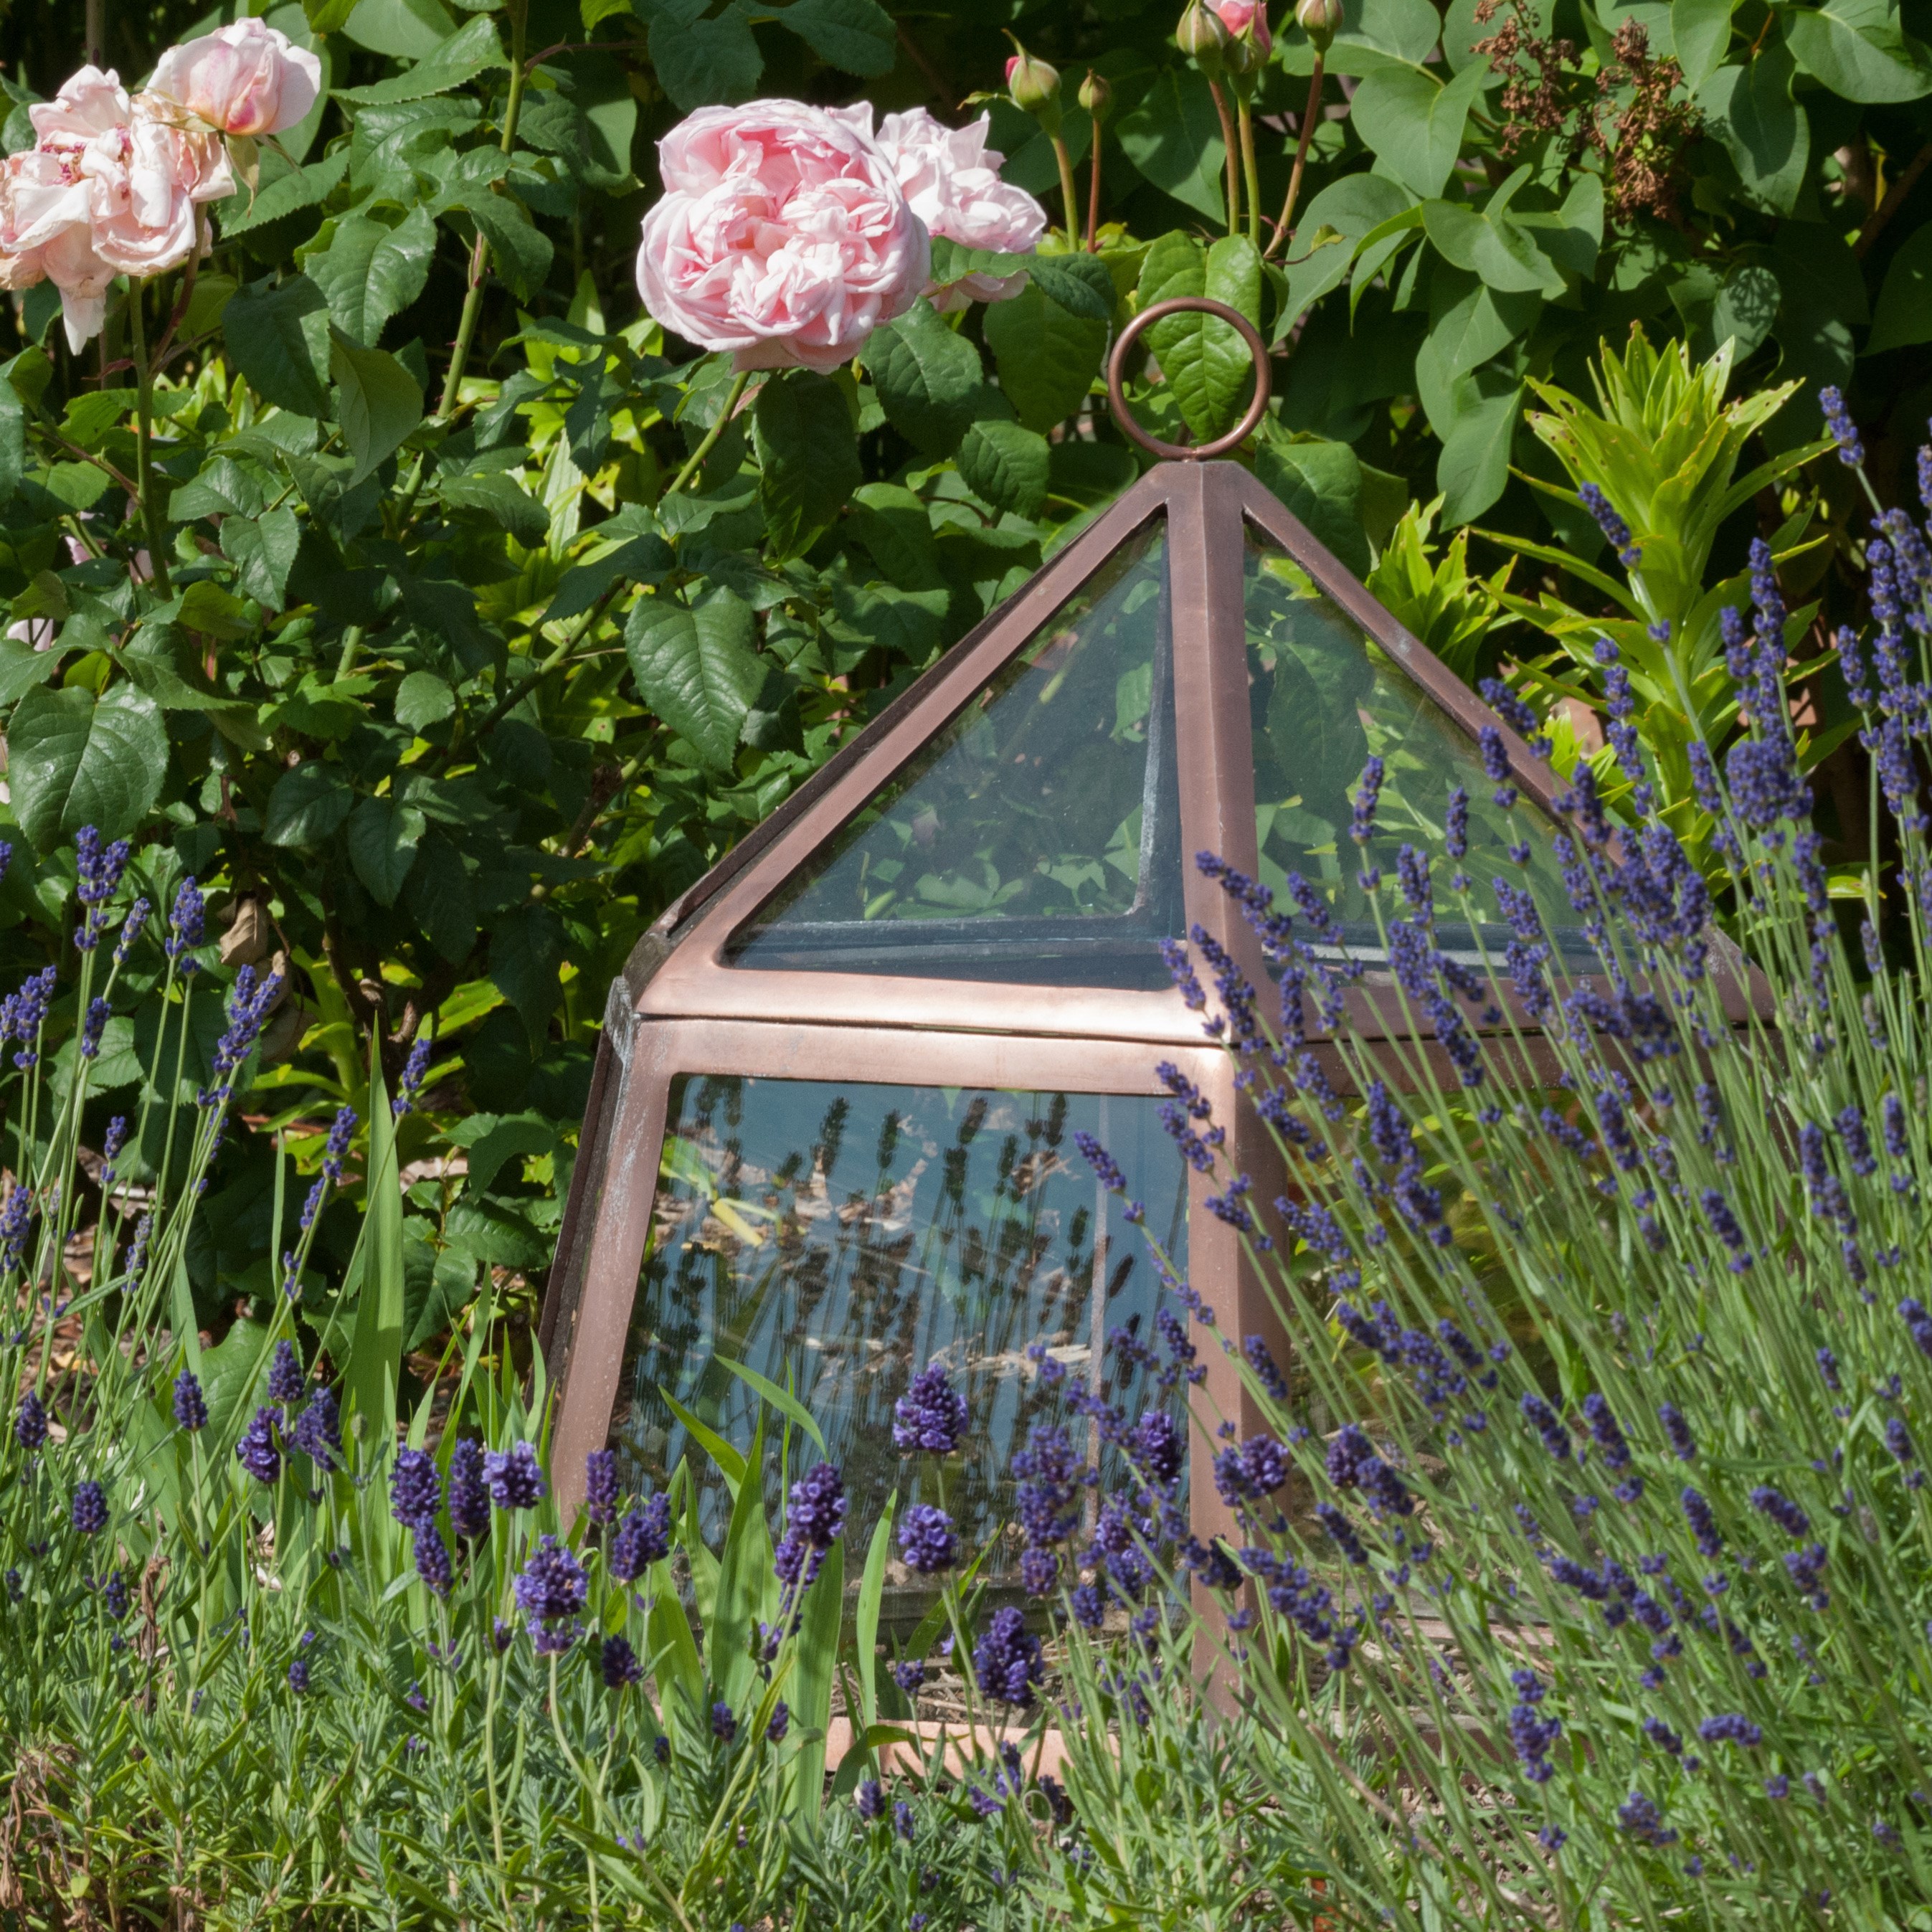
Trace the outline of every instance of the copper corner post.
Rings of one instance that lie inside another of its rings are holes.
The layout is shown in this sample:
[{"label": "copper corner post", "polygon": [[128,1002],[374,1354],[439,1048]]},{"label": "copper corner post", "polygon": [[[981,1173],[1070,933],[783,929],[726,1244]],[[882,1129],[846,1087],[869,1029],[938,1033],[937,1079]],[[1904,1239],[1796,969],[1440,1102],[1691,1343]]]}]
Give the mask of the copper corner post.
[{"label": "copper corner post", "polygon": [[[1130,1096],[1160,1091],[1154,1064],[1171,1060],[1210,1097],[1238,1162],[1258,1172],[1268,1151],[1259,1125],[1237,1108],[1234,1064],[1175,992],[773,968],[725,963],[729,943],[835,833],[924,750],[1122,545],[1157,520],[1166,529],[1166,598],[1185,916],[1227,948],[1258,986],[1268,983],[1258,942],[1228,898],[1188,862],[1210,850],[1252,876],[1258,860],[1244,584],[1245,527],[1251,524],[1281,547],[1470,740],[1485,724],[1501,728],[1524,790],[1547,808],[1559,789],[1550,772],[1245,469],[1207,460],[1239,444],[1262,421],[1270,394],[1266,348],[1250,322],[1222,304],[1189,297],[1149,308],[1124,329],[1108,364],[1109,392],[1124,432],[1167,463],[1156,464],[664,914],[615,983],[539,1335],[559,1402],[553,1445],[556,1492],[566,1519],[582,1500],[585,1454],[608,1438],[653,1211],[670,1094],[680,1076],[712,1074]],[[1196,448],[1163,443],[1131,422],[1122,389],[1124,358],[1142,328],[1184,310],[1214,314],[1240,332],[1256,361],[1256,395],[1234,431]],[[1190,1174],[1189,1274],[1220,1320],[1213,1338],[1282,1337],[1267,1292],[1233,1229],[1206,1209],[1213,1181]],[[1210,1345],[1196,1418],[1210,1435],[1225,1417],[1245,1436],[1262,1426],[1232,1352]],[[1234,1530],[1201,1456],[1191,1490],[1194,1531],[1204,1541]],[[1339,1082],[1340,1059],[1327,1047],[1322,1055]]]}]

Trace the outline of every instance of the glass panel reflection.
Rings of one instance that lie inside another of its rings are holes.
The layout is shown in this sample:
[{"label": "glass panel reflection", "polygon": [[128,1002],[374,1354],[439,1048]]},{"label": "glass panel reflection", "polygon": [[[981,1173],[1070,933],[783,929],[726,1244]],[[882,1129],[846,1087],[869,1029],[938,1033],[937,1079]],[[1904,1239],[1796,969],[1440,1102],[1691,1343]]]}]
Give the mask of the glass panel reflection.
[{"label": "glass panel reflection", "polygon": [[[1556,826],[1527,797],[1506,812],[1495,804],[1478,746],[1270,538],[1246,526],[1245,598],[1261,878],[1280,894],[1288,873],[1300,872],[1330,906],[1357,957],[1376,957],[1381,950],[1372,913],[1358,882],[1365,862],[1393,880],[1397,853],[1406,842],[1427,852],[1437,868],[1438,932],[1445,947],[1456,951],[1454,910],[1443,882],[1443,818],[1450,790],[1460,783],[1471,798],[1468,872],[1485,946],[1497,958],[1508,940],[1490,882],[1498,874],[1532,886],[1546,921],[1568,904],[1552,848]],[[1370,756],[1382,757],[1386,767],[1373,839],[1363,849],[1349,838],[1353,791]],[[1527,878],[1509,861],[1505,848],[1522,841],[1532,848]],[[1552,935],[1565,951],[1588,949],[1580,931],[1554,928]]]},{"label": "glass panel reflection", "polygon": [[[928,1360],[938,1359],[969,1404],[965,1454],[950,1463],[945,1502],[976,1548],[1010,1516],[1007,1463],[1036,1421],[1068,1422],[1067,1386],[1095,1386],[1130,1412],[1165,1400],[1147,1372],[1104,1346],[1109,1332],[1129,1328],[1152,1343],[1159,1285],[1142,1237],[1097,1184],[1073,1142],[1082,1128],[1109,1146],[1147,1209],[1148,1231],[1185,1268],[1186,1175],[1150,1099],[692,1076],[674,1082],[653,1227],[626,1344],[612,1436],[629,1487],[663,1484],[686,1449],[686,1436],[664,1392],[737,1446],[749,1444],[756,1397],[720,1358],[735,1360],[796,1393],[819,1424],[851,1496],[848,1561],[859,1562],[889,1494],[905,1501],[920,1466],[892,1448],[892,1406]],[[701,1452],[690,1458],[711,1529],[722,1532],[727,1493]],[[1063,1383],[1044,1379],[1024,1352],[1038,1340],[1066,1371]],[[1015,1570],[1018,1550],[1001,1545],[982,1573],[1001,1580]],[[1079,1420],[1076,1446],[1098,1448]],[[776,1515],[781,1499],[774,1470],[769,1502]]]},{"label": "glass panel reflection", "polygon": [[1163,532],[1155,524],[1124,544],[1016,658],[824,847],[732,942],[725,956],[738,966],[1135,988],[1166,986],[1158,941],[1184,929],[1178,797],[1173,770],[1172,676]]}]

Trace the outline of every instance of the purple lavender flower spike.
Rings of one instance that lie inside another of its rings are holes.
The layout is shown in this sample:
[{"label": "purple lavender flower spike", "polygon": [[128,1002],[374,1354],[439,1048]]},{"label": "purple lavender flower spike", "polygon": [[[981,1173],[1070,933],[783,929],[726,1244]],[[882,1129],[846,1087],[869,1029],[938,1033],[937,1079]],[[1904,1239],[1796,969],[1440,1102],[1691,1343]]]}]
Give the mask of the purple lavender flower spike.
[{"label": "purple lavender flower spike", "polygon": [[944,1510],[929,1504],[915,1504],[902,1513],[898,1531],[901,1554],[908,1568],[920,1574],[939,1574],[952,1569],[957,1558],[957,1540],[953,1520]]},{"label": "purple lavender flower spike", "polygon": [[944,1456],[956,1451],[964,1436],[969,1420],[965,1399],[951,1388],[944,1366],[935,1360],[922,1369],[895,1404],[892,1427],[893,1444],[905,1454],[922,1452]]},{"label": "purple lavender flower spike", "polygon": [[546,1484],[531,1444],[518,1441],[506,1452],[486,1451],[484,1458],[484,1477],[495,1507],[502,1510],[534,1508],[546,1493]]},{"label": "purple lavender flower spike", "polygon": [[490,1498],[484,1474],[484,1456],[481,1444],[472,1438],[461,1438],[454,1444],[448,1468],[448,1508],[452,1530],[458,1538],[470,1541],[480,1540],[488,1534],[490,1520]]}]

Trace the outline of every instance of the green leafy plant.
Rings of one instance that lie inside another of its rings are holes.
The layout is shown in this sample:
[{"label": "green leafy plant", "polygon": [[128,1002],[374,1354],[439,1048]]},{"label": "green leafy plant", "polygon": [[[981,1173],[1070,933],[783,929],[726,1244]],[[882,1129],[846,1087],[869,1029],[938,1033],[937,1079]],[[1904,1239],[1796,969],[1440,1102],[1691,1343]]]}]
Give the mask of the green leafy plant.
[{"label": "green leafy plant", "polygon": [[[1740,692],[1726,658],[1725,617],[1748,607],[1754,588],[1750,569],[1710,582],[1712,556],[1725,524],[1834,446],[1830,438],[1784,450],[1737,474],[1748,448],[1792,398],[1790,383],[1725,400],[1734,358],[1729,344],[1699,364],[1682,343],[1659,349],[1636,331],[1622,355],[1606,345],[1592,369],[1596,406],[1551,384],[1536,386],[1546,410],[1530,412],[1529,425],[1565,470],[1571,488],[1537,484],[1576,520],[1614,530],[1623,576],[1549,545],[1500,534],[1495,539],[1595,591],[1615,608],[1606,614],[1580,610],[1553,590],[1532,599],[1499,593],[1504,607],[1556,640],[1562,655],[1534,664],[1526,683],[1552,697],[1577,697],[1594,708],[1602,706],[1598,640],[1608,638],[1629,676],[1636,728],[1656,764],[1671,821],[1688,835],[1700,823],[1690,760],[1692,746],[1721,749],[1739,724]],[[1766,540],[1768,568],[1785,572],[1829,541],[1827,532],[1813,532],[1815,502],[1803,498]],[[1855,728],[1849,712],[1800,736],[1800,764],[1810,770]],[[1786,618],[1786,643],[1801,650],[1817,610],[1802,605]],[[1794,691],[1816,672],[1816,663],[1799,659],[1784,675]],[[1606,752],[1603,776],[1616,770]]]},{"label": "green leafy plant", "polygon": [[1458,531],[1435,556],[1431,538],[1442,500],[1425,506],[1412,505],[1403,514],[1365,582],[1374,596],[1442,662],[1472,686],[1494,668],[1496,632],[1508,621],[1503,601],[1514,566],[1507,563],[1487,579],[1471,573],[1467,562],[1468,531]]}]

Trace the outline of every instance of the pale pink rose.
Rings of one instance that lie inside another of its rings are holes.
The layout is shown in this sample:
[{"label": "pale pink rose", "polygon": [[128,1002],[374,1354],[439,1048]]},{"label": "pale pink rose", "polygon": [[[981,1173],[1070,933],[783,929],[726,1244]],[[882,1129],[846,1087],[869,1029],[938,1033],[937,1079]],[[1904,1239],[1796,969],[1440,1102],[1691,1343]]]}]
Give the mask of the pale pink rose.
[{"label": "pale pink rose", "polygon": [[101,327],[105,294],[115,273],[94,251],[91,229],[95,182],[124,145],[132,106],[116,74],[89,65],[70,76],[52,101],[32,104],[28,111],[38,138],[35,148],[9,158],[0,184],[0,250],[4,250],[8,282],[16,287],[50,278],[62,291],[64,324],[70,346],[76,351]]},{"label": "pale pink rose", "polygon": [[131,116],[131,104],[114,70],[104,71],[86,64],[66,81],[52,101],[31,104],[28,112],[37,137],[36,146],[44,151],[64,152],[80,150],[98,136],[127,122]]},{"label": "pale pink rose", "polygon": [[638,282],[647,310],[662,325],[708,350],[732,351],[740,370],[803,366],[826,373],[850,361],[875,328],[906,311],[928,279],[928,235],[902,194],[890,166],[869,139],[870,110],[829,111],[782,100],[698,110],[658,144],[664,194],[645,217],[638,265]]},{"label": "pale pink rose", "polygon": [[321,92],[322,69],[319,57],[256,18],[244,18],[216,32],[169,49],[160,58],[149,83],[148,92],[175,104],[212,128],[237,136],[273,136],[296,125],[310,112]]},{"label": "pale pink rose", "polygon": [[1264,58],[1270,52],[1272,45],[1265,4],[1260,0],[1208,0],[1208,4],[1229,35],[1238,38],[1252,30],[1252,42]]},{"label": "pale pink rose", "polygon": [[19,287],[46,277],[61,290],[66,334],[76,352],[102,326],[106,293],[116,274],[150,278],[184,262],[198,247],[196,204],[231,195],[235,187],[221,138],[168,126],[129,100],[114,75],[86,67],[73,76],[54,100],[29,108],[38,140],[34,150],[8,158],[0,184],[0,281]]},{"label": "pale pink rose", "polygon": [[64,184],[58,158],[28,148],[0,159],[0,288],[13,292],[30,288],[46,278],[44,248],[37,244],[22,244],[21,236],[26,221],[22,212],[23,189],[27,205],[32,208],[41,183],[50,178],[55,186]]},{"label": "pale pink rose", "polygon": [[54,282],[62,295],[63,324],[70,350],[76,354],[100,331],[104,321],[106,296],[117,272],[94,251],[88,226],[82,222],[58,230],[44,246],[41,256],[48,278]]},{"label": "pale pink rose", "polygon": [[137,103],[134,118],[110,154],[108,136],[92,145],[86,164],[93,176],[90,226],[93,248],[117,272],[149,278],[181,265],[196,250],[199,203],[226,198],[236,190],[224,143],[214,135],[190,134],[149,117]]},{"label": "pale pink rose", "polygon": [[[946,127],[922,107],[886,116],[879,128],[877,143],[894,167],[902,192],[931,233],[979,250],[1016,254],[1032,253],[1046,226],[1046,212],[1031,195],[1000,178],[1003,155],[987,148],[990,114],[957,130]],[[940,310],[964,307],[973,300],[995,302],[1018,294],[1027,278],[1022,272],[1006,276],[976,273],[926,290]]]}]

